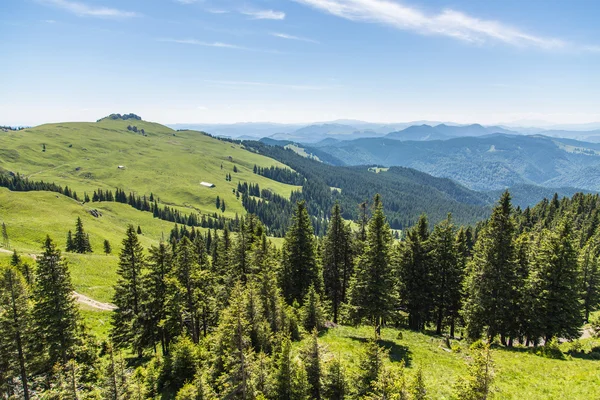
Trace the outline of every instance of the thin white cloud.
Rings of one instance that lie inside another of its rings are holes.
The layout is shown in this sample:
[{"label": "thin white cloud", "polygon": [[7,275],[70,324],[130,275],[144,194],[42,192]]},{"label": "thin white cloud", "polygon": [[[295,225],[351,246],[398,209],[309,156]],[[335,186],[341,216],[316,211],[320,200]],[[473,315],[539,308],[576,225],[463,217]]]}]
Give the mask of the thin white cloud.
[{"label": "thin white cloud", "polygon": [[286,15],[284,12],[277,11],[271,10],[259,10],[255,11],[247,10],[241,10],[240,13],[249,16],[253,19],[257,19],[280,20],[284,20]]},{"label": "thin white cloud", "polygon": [[201,41],[194,39],[157,39],[161,42],[166,42],[182,44],[199,46],[220,48],[241,50],[259,52],[279,54],[279,52],[275,50],[261,49],[241,46],[233,44],[221,42],[209,42]]},{"label": "thin white cloud", "polygon": [[94,6],[79,2],[64,0],[39,0],[41,3],[51,5],[65,10],[79,16],[99,17],[106,18],[130,18],[139,16],[141,15],[135,12],[106,7],[102,7]]},{"label": "thin white cloud", "polygon": [[213,14],[225,14],[229,13],[229,11],[222,9],[207,9],[206,12]]},{"label": "thin white cloud", "polygon": [[205,82],[224,86],[239,87],[267,87],[287,89],[296,90],[304,90],[315,91],[327,89],[329,87],[323,86],[304,85],[284,84],[263,82],[249,81],[241,81],[219,80],[206,80]]},{"label": "thin white cloud", "polygon": [[175,2],[186,5],[192,4],[203,0],[174,0]]},{"label": "thin white cloud", "polygon": [[283,33],[273,32],[271,34],[272,36],[284,39],[300,41],[318,44],[321,43],[317,41],[312,39],[296,36]]},{"label": "thin white cloud", "polygon": [[534,35],[496,21],[480,19],[448,8],[436,14],[427,14],[419,9],[389,0],[294,0],[297,2],[348,20],[386,25],[397,29],[410,31],[425,35],[435,35],[446,36],[464,41],[480,44],[492,41],[501,42],[520,47],[536,47],[544,49],[561,49],[567,46],[566,42],[559,39]]},{"label": "thin white cloud", "polygon": [[197,106],[197,109],[201,111],[207,111],[208,109],[208,107],[204,106]]}]

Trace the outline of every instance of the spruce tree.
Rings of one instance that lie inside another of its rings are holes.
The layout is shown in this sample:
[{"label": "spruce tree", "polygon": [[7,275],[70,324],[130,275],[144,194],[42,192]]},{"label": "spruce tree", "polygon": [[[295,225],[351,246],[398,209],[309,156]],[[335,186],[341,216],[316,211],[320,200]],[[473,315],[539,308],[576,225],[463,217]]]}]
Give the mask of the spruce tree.
[{"label": "spruce tree", "polygon": [[83,225],[83,223],[80,217],[77,217],[76,228],[74,237],[72,241],[73,243],[73,250],[78,253],[85,253],[92,252],[91,246],[89,241],[89,237],[86,234]]},{"label": "spruce tree", "polygon": [[411,396],[411,400],[427,400],[427,393],[424,380],[423,375],[422,367],[419,367],[416,371],[414,375],[413,379],[409,386],[408,390]]},{"label": "spruce tree", "polygon": [[353,270],[353,261],[351,231],[349,226],[344,223],[341,214],[341,208],[337,202],[333,208],[332,213],[324,243],[322,262],[323,264],[323,277],[325,293],[332,306],[333,322],[338,323],[339,308],[341,304],[346,302],[348,289]]},{"label": "spruce tree", "polygon": [[372,338],[366,343],[363,351],[360,356],[359,363],[359,373],[356,381],[359,399],[373,392],[373,383],[377,381],[385,361],[389,357],[388,352],[379,346],[375,338]]},{"label": "spruce tree", "polygon": [[142,271],[145,267],[146,263],[142,248],[133,225],[129,225],[126,232],[126,236],[122,243],[122,248],[119,258],[117,273],[119,277],[115,286],[113,301],[117,308],[112,315],[112,322],[113,326],[111,336],[117,347],[121,347],[131,345],[141,358],[143,349],[140,336],[142,332],[141,307],[143,291],[142,282]]},{"label": "spruce tree", "polygon": [[577,253],[572,240],[570,223],[565,217],[554,231],[543,231],[541,235],[541,241],[534,254],[531,278],[531,285],[533,289],[535,324],[539,326],[540,332],[547,343],[554,338],[576,339],[580,337],[580,329],[583,324],[582,305],[580,299],[580,284],[578,273]]},{"label": "spruce tree", "polygon": [[472,346],[472,349],[475,353],[472,361],[469,366],[469,374],[456,383],[454,387],[455,394],[458,399],[465,400],[486,400],[491,398],[493,393],[492,389],[493,379],[493,362],[491,358],[491,352],[488,344],[483,345]]},{"label": "spruce tree", "polygon": [[[33,356],[32,344],[35,339],[33,335],[31,321],[31,307],[27,285],[21,273],[14,266],[0,267],[0,358],[4,361],[0,361],[0,367],[4,370],[2,375],[6,376],[6,380],[10,381],[18,376],[22,389],[22,395],[24,399],[29,400],[28,368]],[[7,365],[2,365],[5,361]]]},{"label": "spruce tree", "polygon": [[473,258],[468,266],[467,289],[468,296],[465,306],[465,317],[467,324],[467,335],[471,338],[478,338],[484,330],[488,339],[500,335],[504,345],[508,336],[518,334],[517,315],[520,306],[517,302],[517,288],[523,286],[524,282],[520,281],[518,277],[514,242],[516,229],[510,195],[507,190],[501,197],[499,202],[494,208],[491,216],[483,229],[479,234],[473,253]]},{"label": "spruce tree", "polygon": [[5,249],[10,249],[10,243],[6,225],[3,221],[2,226],[2,247],[7,248]]},{"label": "spruce tree", "polygon": [[316,245],[312,226],[305,202],[298,202],[293,216],[291,225],[288,230],[285,239],[282,252],[282,272],[281,283],[284,296],[290,305],[296,300],[301,305],[311,285],[318,289],[321,287],[316,255]]},{"label": "spruce tree", "polygon": [[14,249],[11,258],[10,265],[14,267],[22,274],[25,279],[26,283],[32,288],[34,281],[33,272],[31,267],[28,263],[23,261],[21,257]]},{"label": "spruce tree", "polygon": [[380,196],[376,195],[374,199],[373,210],[373,215],[369,222],[364,252],[359,256],[355,270],[355,277],[351,285],[350,300],[354,313],[354,319],[358,321],[365,320],[375,326],[379,326],[391,313],[397,305],[395,293],[395,283],[391,253],[393,241],[390,229],[384,214]]},{"label": "spruce tree", "polygon": [[67,234],[66,244],[65,251],[68,252],[75,252],[75,248],[74,244],[71,230],[69,230]]},{"label": "spruce tree", "polygon": [[579,261],[581,281],[583,296],[584,320],[589,323],[590,313],[596,310],[600,304],[600,272],[598,255],[595,253],[599,250],[593,248],[593,244],[589,243],[581,250]]},{"label": "spruce tree", "polygon": [[452,316],[455,309],[461,302],[461,298],[463,278],[463,271],[460,263],[458,251],[456,246],[455,229],[450,214],[447,219],[436,225],[430,239],[430,247],[432,294],[432,303],[436,328],[436,333],[440,335],[444,326],[444,322]]},{"label": "spruce tree", "polygon": [[410,329],[417,330],[423,330],[427,322],[429,321],[432,308],[432,291],[433,287],[431,267],[429,235],[429,228],[426,216],[422,215],[419,219],[417,225],[408,231],[406,241],[400,249],[399,266],[399,291],[401,303],[408,313],[408,324]]},{"label": "spruce tree", "polygon": [[312,332],[308,346],[303,353],[303,362],[305,366],[308,383],[310,387],[310,399],[320,400],[322,397],[322,381],[321,351],[318,342],[318,332],[315,328]]},{"label": "spruce tree", "polygon": [[325,321],[324,312],[321,305],[320,297],[312,284],[304,300],[304,304],[301,310],[302,322],[306,331],[311,332],[314,328],[318,331],[323,328]]},{"label": "spruce tree", "polygon": [[172,252],[169,246],[161,241],[158,247],[154,246],[150,248],[150,255],[148,261],[148,272],[142,276],[142,301],[144,333],[143,338],[144,345],[150,347],[154,347],[158,341],[161,345],[162,353],[167,355],[171,337],[165,327],[167,292],[168,288],[167,279],[171,272],[172,268]]},{"label": "spruce tree", "polygon": [[35,282],[33,292],[34,305],[33,314],[36,330],[36,338],[44,345],[49,367],[59,363],[66,365],[68,360],[73,357],[73,353],[77,338],[77,331],[80,320],[78,309],[72,294],[73,288],[67,263],[62,257],[54,242],[47,236],[44,245],[44,253],[37,258],[37,267],[35,273]]},{"label": "spruce tree", "polygon": [[139,235],[143,234],[142,233],[141,225],[140,227],[138,224],[137,233]]},{"label": "spruce tree", "polygon": [[338,356],[326,364],[323,380],[322,390],[324,399],[329,400],[342,400],[348,397],[349,391],[349,386],[344,367]]},{"label": "spruce tree", "polygon": [[104,253],[107,255],[111,254],[112,250],[112,248],[109,241],[106,239],[105,238],[103,245],[104,249]]}]

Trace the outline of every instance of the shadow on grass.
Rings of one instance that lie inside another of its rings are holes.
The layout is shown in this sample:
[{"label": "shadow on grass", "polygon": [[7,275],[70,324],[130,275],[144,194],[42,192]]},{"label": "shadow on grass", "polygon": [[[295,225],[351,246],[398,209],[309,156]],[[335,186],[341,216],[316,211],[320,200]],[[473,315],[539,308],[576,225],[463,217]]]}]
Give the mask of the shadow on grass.
[{"label": "shadow on grass", "polygon": [[[378,345],[384,348],[389,351],[391,361],[395,362],[399,362],[404,360],[406,366],[410,367],[412,359],[412,354],[407,346],[399,345],[393,341],[380,339],[381,340],[377,340]],[[347,337],[352,340],[358,341],[362,343],[366,343],[369,339],[362,337],[352,336]]]}]

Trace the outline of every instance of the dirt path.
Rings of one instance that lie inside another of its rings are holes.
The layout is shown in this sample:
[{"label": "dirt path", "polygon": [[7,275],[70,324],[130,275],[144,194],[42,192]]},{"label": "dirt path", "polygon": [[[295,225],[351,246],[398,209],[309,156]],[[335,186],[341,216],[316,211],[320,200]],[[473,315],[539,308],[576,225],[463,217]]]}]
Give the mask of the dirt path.
[{"label": "dirt path", "polygon": [[106,311],[114,311],[117,307],[111,304],[106,303],[102,303],[98,301],[92,299],[84,295],[80,294],[76,292],[73,292],[73,297],[80,303],[99,310]]}]

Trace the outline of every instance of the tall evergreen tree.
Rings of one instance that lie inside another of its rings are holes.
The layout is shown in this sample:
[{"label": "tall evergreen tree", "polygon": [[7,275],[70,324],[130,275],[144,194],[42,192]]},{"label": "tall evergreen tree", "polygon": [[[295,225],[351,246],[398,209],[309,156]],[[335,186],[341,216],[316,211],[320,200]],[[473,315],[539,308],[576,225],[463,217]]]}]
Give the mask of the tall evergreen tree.
[{"label": "tall evergreen tree", "polygon": [[112,250],[112,248],[109,241],[106,238],[103,243],[104,251],[105,254],[107,255],[111,254]]},{"label": "tall evergreen tree", "polygon": [[[1,375],[6,375],[10,378],[19,376],[23,399],[29,400],[28,367],[33,355],[32,343],[34,339],[31,322],[31,306],[27,284],[21,274],[14,266],[0,268],[0,357],[8,364],[4,367],[0,361],[0,368],[5,369]],[[0,389],[0,396],[4,397]]]},{"label": "tall evergreen tree", "polygon": [[447,219],[436,225],[430,239],[430,246],[432,289],[433,295],[432,302],[433,310],[435,315],[436,333],[441,335],[444,324],[447,319],[451,318],[455,309],[460,303],[463,280],[463,271],[460,262],[458,250],[456,246],[456,233],[450,214]]},{"label": "tall evergreen tree", "polygon": [[347,295],[350,279],[352,275],[353,269],[352,239],[350,227],[344,223],[341,214],[341,208],[337,202],[333,208],[332,213],[324,243],[322,260],[323,268],[323,277],[325,293],[332,306],[333,322],[337,324],[340,305],[347,301]]},{"label": "tall evergreen tree", "polygon": [[75,248],[72,235],[72,231],[70,229],[67,234],[66,244],[65,251],[68,252],[75,252]]},{"label": "tall evergreen tree", "polygon": [[143,347],[141,341],[142,326],[141,311],[143,289],[142,284],[142,271],[145,267],[146,262],[141,243],[140,243],[133,225],[129,225],[126,232],[126,236],[122,243],[122,248],[119,258],[117,273],[119,277],[116,284],[113,302],[117,307],[112,316],[113,328],[111,334],[113,340],[118,347],[132,345],[138,356],[142,356]]},{"label": "tall evergreen tree", "polygon": [[457,398],[463,400],[486,400],[492,397],[493,371],[493,362],[491,358],[491,353],[489,345],[482,346],[471,349],[475,352],[472,363],[469,366],[469,374],[456,383],[454,387],[455,393]]},{"label": "tall evergreen tree", "polygon": [[200,320],[198,303],[200,294],[198,290],[200,286],[201,273],[197,254],[194,246],[188,238],[184,237],[177,246],[173,271],[173,275],[177,282],[178,288],[182,293],[181,316],[181,320],[184,321],[186,328],[194,343],[198,343],[200,338]]},{"label": "tall evergreen tree", "polygon": [[78,309],[72,294],[73,288],[67,263],[62,257],[54,242],[47,236],[43,247],[44,251],[42,255],[38,256],[33,293],[34,306],[33,313],[38,340],[44,345],[49,367],[59,363],[66,365],[68,360],[72,358],[77,338],[77,331],[80,320]]},{"label": "tall evergreen tree", "polygon": [[534,305],[535,325],[539,327],[541,335],[547,342],[555,338],[575,339],[580,337],[580,329],[583,324],[582,305],[580,299],[580,283],[578,276],[577,252],[572,241],[570,221],[563,219],[555,231],[546,231],[542,232],[540,244],[533,259],[532,271],[530,279],[534,297]]},{"label": "tall evergreen tree", "polygon": [[342,400],[348,397],[349,385],[346,376],[345,370],[340,360],[336,357],[326,364],[323,380],[323,398],[327,400]]},{"label": "tall evergreen tree", "polygon": [[311,338],[307,348],[304,351],[303,356],[303,360],[305,367],[308,381],[310,388],[310,399],[319,400],[322,398],[322,382],[321,349],[320,351],[318,340],[318,332],[315,328],[312,332]]},{"label": "tall evergreen tree", "polygon": [[400,248],[399,265],[399,290],[400,300],[403,307],[408,313],[408,324],[411,329],[416,330],[423,330],[426,324],[429,320],[432,308],[432,291],[433,287],[431,267],[429,235],[429,228],[426,216],[422,215],[419,219],[416,226],[408,230],[406,240]]},{"label": "tall evergreen tree", "polygon": [[470,338],[478,338],[485,329],[488,339],[500,335],[504,345],[509,335],[518,335],[517,319],[517,313],[520,306],[517,302],[518,297],[516,292],[517,288],[523,286],[524,282],[520,281],[517,272],[516,257],[514,243],[516,229],[510,195],[507,190],[501,197],[499,202],[494,208],[491,216],[484,228],[479,234],[473,253],[473,258],[468,267],[467,290],[468,296],[465,306],[465,316],[467,324],[467,333]]},{"label": "tall evergreen tree", "polygon": [[395,293],[395,283],[391,253],[393,241],[391,231],[383,211],[383,207],[379,194],[374,197],[373,215],[369,222],[364,253],[359,257],[357,262],[355,276],[351,286],[350,301],[354,311],[354,319],[359,320],[365,320],[376,326],[382,324],[387,316],[393,311],[397,304]]},{"label": "tall evergreen tree", "polygon": [[73,250],[78,253],[85,253],[92,252],[91,246],[89,241],[89,237],[86,234],[83,225],[83,223],[80,217],[78,217],[76,224],[75,234],[73,238]]},{"label": "tall evergreen tree", "polygon": [[583,295],[584,319],[587,323],[590,318],[590,313],[596,310],[600,304],[600,270],[599,266],[598,249],[594,249],[594,247],[590,242],[581,250],[579,261],[580,267],[581,283]]},{"label": "tall evergreen tree", "polygon": [[373,383],[376,382],[383,367],[385,360],[389,357],[388,352],[378,345],[377,341],[373,338],[366,343],[364,350],[359,359],[359,372],[356,383],[359,398],[363,398],[368,395],[373,391]]},{"label": "tall evergreen tree", "polygon": [[281,282],[284,296],[290,304],[296,301],[301,304],[311,285],[318,289],[321,287],[317,262],[316,251],[316,245],[312,226],[305,202],[298,202],[293,216],[291,225],[288,230],[285,239],[282,252],[282,273]]},{"label": "tall evergreen tree", "polygon": [[21,257],[16,250],[14,250],[11,258],[10,265],[14,267],[22,274],[25,279],[26,283],[32,288],[34,281],[33,272],[31,267],[28,262],[23,261]]},{"label": "tall evergreen tree", "polygon": [[6,224],[3,221],[2,226],[2,247],[7,248],[5,249],[10,249],[10,245],[9,236],[7,230]]}]

